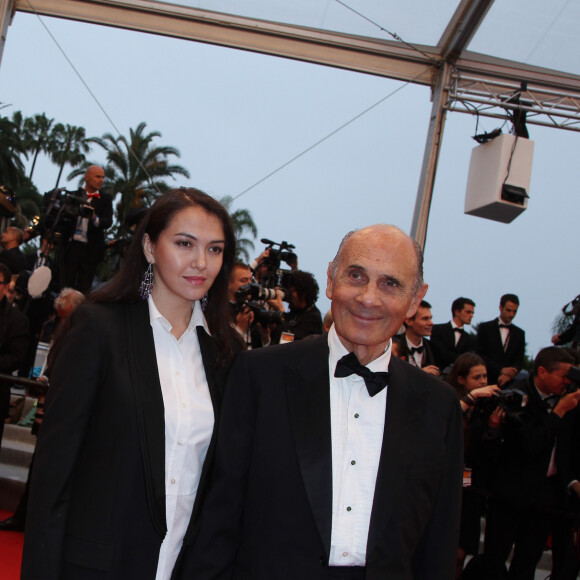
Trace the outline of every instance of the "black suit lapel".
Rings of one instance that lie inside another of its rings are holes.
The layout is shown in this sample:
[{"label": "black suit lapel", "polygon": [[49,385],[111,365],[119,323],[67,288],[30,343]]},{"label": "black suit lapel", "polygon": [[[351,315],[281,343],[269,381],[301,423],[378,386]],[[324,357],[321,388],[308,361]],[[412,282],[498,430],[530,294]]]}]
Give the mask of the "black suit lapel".
[{"label": "black suit lapel", "polygon": [[308,498],[321,538],[328,554],[330,550],[332,515],[332,455],[328,359],[329,351],[326,335],[322,337],[308,340],[309,349],[306,355],[297,364],[285,366],[284,374],[289,413],[297,455]]},{"label": "black suit lapel", "polygon": [[140,438],[149,507],[151,512],[152,520],[158,532],[164,535],[166,531],[165,509],[165,437],[164,406],[154,345],[153,333],[150,323],[147,301],[127,305],[126,332],[128,344],[129,367],[137,405]]},{"label": "black suit lapel", "polygon": [[420,443],[418,435],[421,431],[419,425],[425,412],[429,407],[429,391],[418,392],[416,384],[409,379],[409,367],[393,356],[389,365],[390,376],[387,391],[387,405],[382,447],[378,470],[370,522],[367,549],[367,565],[385,560],[385,553],[394,545],[400,544],[400,539],[395,536],[402,530],[396,516],[402,512],[401,505],[406,505],[408,474],[416,459]]}]

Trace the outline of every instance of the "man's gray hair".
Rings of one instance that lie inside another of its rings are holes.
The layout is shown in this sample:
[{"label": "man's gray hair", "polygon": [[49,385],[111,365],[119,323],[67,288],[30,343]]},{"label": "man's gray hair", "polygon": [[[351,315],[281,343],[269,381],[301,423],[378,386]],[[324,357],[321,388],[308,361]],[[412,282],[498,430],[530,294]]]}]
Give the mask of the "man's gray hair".
[{"label": "man's gray hair", "polygon": [[[416,241],[409,238],[413,244],[416,256],[417,266],[412,292],[414,297],[424,284],[423,273],[423,264],[424,256],[423,251],[419,244]],[[347,233],[341,241],[335,257],[330,263],[329,267],[331,279],[334,280],[337,272],[341,253],[346,242],[350,237],[360,230],[358,228]],[[396,226],[388,224],[384,224],[389,227],[404,233],[401,229]]]}]

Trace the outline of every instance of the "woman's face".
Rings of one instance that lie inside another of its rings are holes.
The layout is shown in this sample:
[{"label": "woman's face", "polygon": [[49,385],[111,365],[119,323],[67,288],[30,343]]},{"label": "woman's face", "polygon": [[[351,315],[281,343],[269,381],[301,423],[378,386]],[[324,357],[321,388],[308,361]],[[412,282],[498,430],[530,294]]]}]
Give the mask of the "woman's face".
[{"label": "woman's face", "polygon": [[225,240],[222,224],[218,218],[199,206],[185,208],[175,214],[168,226],[160,235],[155,245],[145,233],[143,244],[145,257],[154,267],[153,299],[158,306],[176,306],[181,302],[191,303],[202,298],[212,285],[222,266]]},{"label": "woman's face", "polygon": [[487,373],[485,365],[477,365],[472,367],[466,377],[458,377],[459,382],[469,391],[486,386],[487,384]]}]

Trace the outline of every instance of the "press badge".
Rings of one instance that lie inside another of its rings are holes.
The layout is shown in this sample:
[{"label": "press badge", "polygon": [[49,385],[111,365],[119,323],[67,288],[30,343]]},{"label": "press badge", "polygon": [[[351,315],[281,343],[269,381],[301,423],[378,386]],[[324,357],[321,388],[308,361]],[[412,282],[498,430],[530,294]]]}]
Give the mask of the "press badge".
[{"label": "press badge", "polygon": [[288,343],[294,341],[294,334],[290,332],[282,332],[280,340],[280,344]]}]

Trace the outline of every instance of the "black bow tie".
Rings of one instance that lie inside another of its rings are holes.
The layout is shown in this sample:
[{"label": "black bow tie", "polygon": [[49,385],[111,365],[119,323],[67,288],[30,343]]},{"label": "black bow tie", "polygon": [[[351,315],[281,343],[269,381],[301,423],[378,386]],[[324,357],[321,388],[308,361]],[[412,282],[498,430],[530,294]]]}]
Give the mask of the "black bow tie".
[{"label": "black bow tie", "polygon": [[411,355],[413,355],[415,353],[422,353],[424,349],[423,345],[418,347],[411,347],[410,350]]},{"label": "black bow tie", "polygon": [[461,334],[465,332],[466,331],[462,328],[456,327],[454,327],[454,331],[457,332],[459,332]]},{"label": "black bow tie", "polygon": [[389,374],[388,372],[374,372],[361,364],[354,353],[351,352],[340,359],[337,363],[334,375],[336,377],[341,378],[356,374],[363,378],[370,396],[372,397],[381,391],[387,385]]},{"label": "black bow tie", "polygon": [[498,328],[504,328],[509,329],[511,328],[511,324],[504,324],[500,323],[498,326],[500,327]]}]

